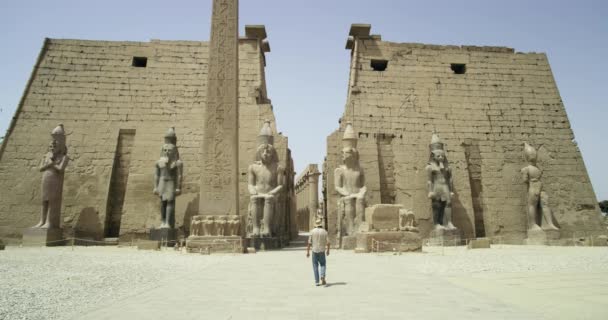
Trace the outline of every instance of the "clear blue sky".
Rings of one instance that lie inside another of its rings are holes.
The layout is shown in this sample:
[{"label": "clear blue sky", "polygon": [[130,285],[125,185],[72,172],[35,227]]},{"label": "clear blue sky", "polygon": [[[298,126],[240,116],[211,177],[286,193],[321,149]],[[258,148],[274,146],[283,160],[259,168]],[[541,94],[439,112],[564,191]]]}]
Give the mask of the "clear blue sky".
[{"label": "clear blue sky", "polygon": [[[547,54],[578,143],[589,172],[598,200],[608,199],[607,145],[602,128],[608,117],[607,98],[600,93],[608,88],[608,1],[538,1],[522,0],[500,1],[481,0],[469,1],[343,0],[240,0],[240,31],[244,35],[244,24],[266,24],[272,51],[267,56],[267,83],[277,119],[279,130],[288,136],[298,172],[308,163],[321,163],[325,152],[325,137],[336,128],[345,104],[350,51],[343,49],[351,23],[371,23],[373,33],[382,35],[384,40],[399,42],[416,42],[436,44],[508,46],[524,52],[543,52]],[[147,41],[151,39],[180,40],[209,40],[211,0],[168,1],[150,0],[146,1],[106,0],[101,1],[69,0],[38,1],[26,0],[3,0],[0,4],[0,36],[3,45],[0,51],[0,137],[5,134],[45,37],[86,39]]]}]

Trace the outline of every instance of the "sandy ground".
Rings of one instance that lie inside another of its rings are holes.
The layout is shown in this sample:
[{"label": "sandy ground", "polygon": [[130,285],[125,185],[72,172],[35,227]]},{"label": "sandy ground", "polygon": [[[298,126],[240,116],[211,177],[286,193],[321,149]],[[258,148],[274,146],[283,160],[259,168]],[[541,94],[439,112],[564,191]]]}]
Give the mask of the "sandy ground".
[{"label": "sandy ground", "polygon": [[369,319],[442,319],[446,317],[474,319],[608,319],[608,247],[573,247],[495,246],[491,249],[468,250],[463,247],[425,247],[423,253],[394,254],[355,254],[350,251],[334,250],[328,258],[328,286],[315,288],[310,263],[301,248],[244,255],[217,254],[213,255],[189,254],[172,250],[152,251],[139,251],[135,248],[97,247],[22,248],[10,246],[0,253],[0,319]]}]

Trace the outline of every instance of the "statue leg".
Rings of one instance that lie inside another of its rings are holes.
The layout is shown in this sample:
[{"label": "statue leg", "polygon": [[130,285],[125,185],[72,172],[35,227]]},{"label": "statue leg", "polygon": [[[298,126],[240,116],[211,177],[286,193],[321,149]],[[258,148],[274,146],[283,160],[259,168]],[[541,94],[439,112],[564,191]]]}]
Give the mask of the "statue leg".
[{"label": "statue leg", "polygon": [[443,224],[444,212],[445,202],[438,200],[432,199],[433,221],[436,229],[442,229],[443,227],[442,222]]},{"label": "statue leg", "polygon": [[531,230],[539,230],[541,229],[539,225],[537,223],[537,218],[539,199],[539,195],[534,193],[532,193],[528,195],[528,229]]},{"label": "statue leg", "polygon": [[448,229],[456,229],[452,222],[452,210],[451,199],[448,199],[446,202],[444,210],[444,226]]},{"label": "statue leg", "polygon": [[54,201],[49,201],[49,208],[48,215],[49,227],[52,228],[59,228],[60,224],[61,208],[61,199]]},{"label": "statue leg", "polygon": [[346,198],[344,200],[345,222],[344,220],[345,226],[345,235],[352,235],[354,231],[354,221],[356,214],[356,206],[355,199],[353,198]]},{"label": "statue leg", "polygon": [[269,196],[271,197],[266,197],[264,200],[263,223],[263,232],[262,236],[271,237],[270,221],[272,221],[274,208],[274,197]]},{"label": "statue leg", "polygon": [[39,223],[34,226],[34,228],[39,228],[43,226],[45,224],[47,217],[49,206],[49,201],[42,201],[42,204],[41,215]]},{"label": "statue leg", "polygon": [[356,208],[355,206],[356,212],[356,225],[358,225],[365,220],[365,198],[356,198]]},{"label": "statue leg", "polygon": [[174,228],[175,224],[175,200],[171,200],[173,201],[167,201],[166,210],[166,225],[171,228]]},{"label": "statue leg", "polygon": [[553,219],[552,212],[549,206],[548,201],[548,195],[543,190],[540,195],[540,200],[542,213],[544,217],[544,219],[546,223],[546,229],[553,230],[558,230],[558,229],[553,223]]},{"label": "statue leg", "polygon": [[160,228],[164,228],[167,227],[166,220],[167,222],[167,201],[162,201],[161,199],[161,223]]},{"label": "statue leg", "polygon": [[252,211],[252,222],[251,220],[252,228],[252,235],[257,236],[261,235],[260,234],[260,214],[262,211],[263,199],[257,198],[253,198],[251,201],[253,202]]}]

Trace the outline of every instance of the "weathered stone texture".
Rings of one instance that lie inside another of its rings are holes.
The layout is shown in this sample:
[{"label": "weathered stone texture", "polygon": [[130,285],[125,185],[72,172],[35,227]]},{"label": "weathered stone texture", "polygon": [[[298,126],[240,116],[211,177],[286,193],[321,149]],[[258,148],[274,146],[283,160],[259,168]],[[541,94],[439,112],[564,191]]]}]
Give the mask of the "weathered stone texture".
[{"label": "weathered stone texture", "polygon": [[[68,130],[68,145],[71,162],[65,176],[62,224],[67,233],[70,228],[92,230],[103,235],[110,190],[116,187],[110,183],[120,130],[129,130],[134,134],[129,149],[129,169],[120,224],[121,237],[130,234],[145,234],[149,228],[159,223],[158,200],[153,193],[153,166],[160,153],[161,138],[168,127],[177,127],[180,158],[186,163],[182,192],[176,203],[176,227],[182,227],[186,233],[192,215],[198,215],[200,179],[201,145],[204,128],[202,114],[206,101],[206,88],[208,64],[208,42],[174,41],[126,42],[47,39],[32,76],[31,83],[25,93],[0,153],[0,187],[12,191],[10,195],[0,198],[0,237],[19,237],[23,229],[37,223],[40,206],[40,174],[37,169],[40,153],[46,149],[49,131],[61,121]],[[240,215],[247,215],[246,169],[254,155],[257,133],[265,118],[275,123],[271,105],[266,93],[264,75],[265,56],[259,39],[240,38],[239,43],[239,89],[240,121],[239,144],[240,149],[239,170]],[[275,139],[282,166],[294,168],[287,145],[287,138],[278,134]],[[147,66],[143,68],[131,66],[133,57],[147,57]],[[82,213],[87,213],[87,219],[79,219]]]},{"label": "weathered stone texture", "polygon": [[[498,237],[520,243],[526,237],[526,185],[521,182],[519,171],[525,164],[521,148],[525,140],[539,149],[539,166],[544,170],[543,183],[563,236],[568,238],[575,232],[579,234],[601,232],[598,205],[546,56],[542,53],[519,53],[510,48],[431,45],[380,41],[379,36],[355,37],[350,46],[352,53],[348,99],[339,129],[327,137],[327,158],[324,167],[330,235],[335,242],[335,217],[337,197],[333,185],[333,171],[339,163],[340,137],[347,121],[352,122],[359,134],[359,150],[368,185],[368,205],[379,203],[397,203],[413,209],[419,221],[421,234],[427,237],[432,223],[430,201],[427,197],[425,166],[429,160],[428,144],[434,130],[444,141],[454,178],[453,221],[467,239],[477,236]],[[371,65],[372,60],[388,60],[386,71],[374,71]],[[466,64],[466,71],[463,75],[454,73],[450,64]]]}]

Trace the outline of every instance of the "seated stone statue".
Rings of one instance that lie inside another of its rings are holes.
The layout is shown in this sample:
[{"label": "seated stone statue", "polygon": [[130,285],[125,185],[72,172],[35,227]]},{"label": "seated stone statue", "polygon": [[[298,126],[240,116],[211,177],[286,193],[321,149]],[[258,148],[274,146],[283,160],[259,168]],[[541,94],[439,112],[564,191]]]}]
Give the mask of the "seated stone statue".
[{"label": "seated stone statue", "polygon": [[239,234],[240,224],[240,220],[239,216],[232,216],[228,221],[227,226],[228,230],[226,234],[226,235],[233,236],[238,236]]},{"label": "seated stone statue", "polygon": [[266,121],[263,126],[258,137],[258,141],[259,145],[256,152],[255,162],[248,167],[248,188],[250,195],[249,218],[250,224],[248,236],[253,237],[259,236],[264,237],[272,237],[271,222],[275,213],[275,205],[278,194],[282,191],[283,185],[283,176],[278,173],[284,171],[279,167],[278,160],[278,155],[273,145],[273,138],[270,126],[270,122]]},{"label": "seated stone statue", "polygon": [[179,158],[179,154],[176,145],[176,137],[174,128],[170,128],[165,136],[165,142],[162,148],[160,159],[156,162],[155,169],[155,178],[154,193],[160,197],[161,201],[161,223],[160,228],[175,228],[175,197],[181,194],[181,185],[183,168],[183,164]]},{"label": "seated stone statue", "polygon": [[410,210],[404,209],[400,209],[399,212],[399,230],[402,231],[418,232],[418,229],[416,225],[416,222],[414,213]]},{"label": "seated stone statue", "polygon": [[454,195],[453,188],[452,175],[444,149],[444,145],[436,134],[433,134],[430,146],[430,159],[428,165],[426,166],[427,176],[428,196],[432,201],[433,220],[436,229],[456,229],[452,222],[452,215],[451,200]]},{"label": "seated stone statue", "polygon": [[343,164],[336,168],[334,174],[334,185],[336,192],[341,196],[338,203],[341,226],[341,236],[353,235],[358,230],[358,226],[364,221],[365,208],[366,204],[365,199],[367,189],[365,185],[365,176],[363,170],[359,164],[359,154],[357,150],[357,138],[351,123],[348,123],[343,137],[342,160]]},{"label": "seated stone statue", "polygon": [[202,228],[202,235],[205,236],[209,236],[216,235],[216,228],[215,217],[213,216],[205,216],[201,224]]},{"label": "seated stone statue", "polygon": [[42,206],[40,219],[39,223],[34,226],[34,228],[40,228],[51,229],[60,227],[60,221],[64,175],[65,169],[69,161],[67,151],[65,133],[63,125],[59,124],[51,133],[52,140],[49,146],[49,149],[41,161],[39,168],[40,172],[43,172],[42,181]]},{"label": "seated stone statue", "polygon": [[203,216],[198,215],[192,217],[190,228],[190,234],[194,236],[198,236],[201,235],[202,231]]},{"label": "seated stone statue", "polygon": [[222,236],[229,235],[225,232],[227,232],[228,217],[226,216],[220,216],[216,221],[217,226],[216,228],[216,232],[218,236]]},{"label": "seated stone statue", "polygon": [[[548,194],[543,190],[543,186],[541,181],[542,171],[536,166],[537,158],[537,152],[533,147],[526,143],[524,144],[524,152],[528,165],[521,169],[522,181],[527,184],[528,188],[527,197],[527,207],[528,229],[531,230],[541,230],[539,223],[547,230],[558,230],[558,228],[554,225],[552,213],[548,203]],[[544,225],[542,222],[544,219]]]}]

